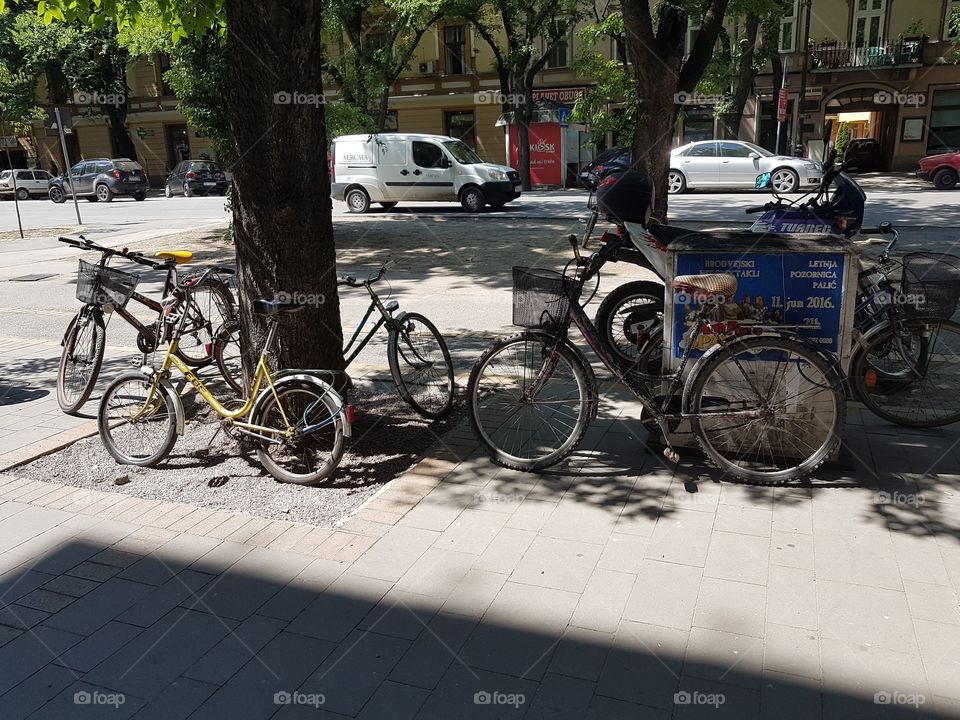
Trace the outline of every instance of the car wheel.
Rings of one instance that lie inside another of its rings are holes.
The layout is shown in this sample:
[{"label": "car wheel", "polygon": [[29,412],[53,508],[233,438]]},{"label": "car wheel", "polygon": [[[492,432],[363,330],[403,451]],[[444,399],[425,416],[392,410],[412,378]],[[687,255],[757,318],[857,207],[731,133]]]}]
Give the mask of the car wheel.
[{"label": "car wheel", "polygon": [[16,194],[18,200],[25,200],[29,199],[29,191],[25,188],[18,188]]},{"label": "car wheel", "polygon": [[379,204],[386,210],[391,210],[397,206],[398,202],[394,201],[392,202],[380,202]]},{"label": "car wheel", "polygon": [[194,197],[194,192],[187,183],[183,183],[183,195],[186,197]]},{"label": "car wheel", "polygon": [[164,190],[164,194],[166,198],[171,198],[173,195],[171,188],[169,184],[165,184]]},{"label": "car wheel", "polygon": [[771,180],[771,186],[777,193],[790,193],[796,191],[799,185],[799,177],[796,172],[788,168],[779,168],[772,173]]},{"label": "car wheel", "polygon": [[113,191],[105,184],[101,184],[96,187],[95,196],[96,194],[96,200],[102,202],[111,202],[113,198]]},{"label": "car wheel", "polygon": [[668,194],[678,194],[683,193],[686,189],[686,183],[684,175],[679,171],[675,170],[671,170],[668,177]]},{"label": "car wheel", "polygon": [[360,214],[365,213],[370,209],[370,199],[366,192],[361,188],[353,188],[346,193],[345,200],[350,213]]},{"label": "car wheel", "polygon": [[932,179],[934,187],[939,190],[948,190],[954,188],[958,181],[958,176],[957,172],[949,168],[942,168],[933,175]]},{"label": "car wheel", "polygon": [[132,195],[135,201],[141,201],[145,200],[146,194],[145,192],[139,192]]},{"label": "car wheel", "polygon": [[58,204],[64,203],[66,199],[65,193],[61,188],[57,186],[52,186],[48,191],[48,195],[51,201]]},{"label": "car wheel", "polygon": [[482,211],[486,203],[485,197],[483,193],[479,188],[473,187],[468,187],[461,193],[460,200],[462,207],[469,212],[478,212]]}]

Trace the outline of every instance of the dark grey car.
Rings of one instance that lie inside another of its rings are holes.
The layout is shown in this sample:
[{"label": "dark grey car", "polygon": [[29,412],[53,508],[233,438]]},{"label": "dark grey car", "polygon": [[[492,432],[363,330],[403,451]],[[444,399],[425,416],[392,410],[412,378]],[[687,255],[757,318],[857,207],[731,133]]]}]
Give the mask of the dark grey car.
[{"label": "dark grey car", "polygon": [[186,196],[215,194],[224,195],[227,190],[228,182],[224,171],[216,162],[208,160],[185,160],[180,162],[168,176],[165,183],[165,194],[167,198],[179,194]]},{"label": "dark grey car", "polygon": [[53,178],[49,181],[48,194],[51,200],[56,203],[61,203],[70,197],[72,184],[78,197],[82,197],[91,202],[110,202],[116,195],[128,195],[139,201],[145,200],[148,183],[142,167],[137,162],[124,158],[111,159],[101,158],[82,161],[70,168],[69,173]]}]

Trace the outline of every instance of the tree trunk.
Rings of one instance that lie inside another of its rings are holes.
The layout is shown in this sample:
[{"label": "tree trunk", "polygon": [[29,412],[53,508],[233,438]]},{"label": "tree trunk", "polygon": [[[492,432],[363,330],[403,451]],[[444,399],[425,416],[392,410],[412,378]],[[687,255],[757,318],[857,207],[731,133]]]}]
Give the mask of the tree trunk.
[{"label": "tree trunk", "polygon": [[336,266],[327,157],[321,70],[323,46],[317,39],[321,35],[323,2],[316,0],[226,0],[228,75],[225,101],[237,163],[233,167],[233,231],[236,248],[243,337],[248,339],[244,355],[245,371],[249,374],[265,339],[266,321],[252,313],[251,303],[254,299],[294,296],[308,303],[300,313],[280,316],[276,356],[279,367],[343,369],[342,334],[336,283]]},{"label": "tree trunk", "polygon": [[110,121],[110,130],[113,148],[115,153],[115,157],[125,157],[133,160],[137,160],[136,149],[126,125],[126,113],[122,108],[116,107],[103,108]]},{"label": "tree trunk", "polygon": [[380,96],[376,122],[376,128],[378,132],[384,132],[389,109],[390,85],[387,84]]},{"label": "tree trunk", "polygon": [[737,138],[746,102],[750,94],[757,71],[753,66],[757,38],[760,22],[760,16],[749,13],[746,20],[745,33],[745,45],[739,59],[737,83],[731,110],[726,116],[725,121],[731,138]]},{"label": "tree trunk", "polygon": [[530,191],[532,187],[530,167],[530,144],[529,125],[533,115],[533,99],[532,86],[522,83],[515,83],[513,90],[518,99],[522,98],[522,102],[516,105],[515,120],[517,127],[518,157],[519,172],[521,177],[521,188],[523,192]]}]

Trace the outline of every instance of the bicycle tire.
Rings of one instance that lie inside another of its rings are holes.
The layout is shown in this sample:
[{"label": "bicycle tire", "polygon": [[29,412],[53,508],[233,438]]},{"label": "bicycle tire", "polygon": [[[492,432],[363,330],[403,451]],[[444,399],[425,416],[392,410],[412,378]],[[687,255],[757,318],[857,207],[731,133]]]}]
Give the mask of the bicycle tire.
[{"label": "bicycle tire", "polygon": [[[318,380],[307,380],[302,378],[281,379],[274,384],[275,393],[268,390],[263,393],[250,413],[252,424],[270,427],[271,420],[283,420],[278,412],[271,418],[271,412],[278,402],[295,394],[301,394],[300,404],[308,403],[304,408],[294,405],[284,408],[284,415],[304,413],[317,401],[324,404],[320,414],[306,419],[308,421],[320,421],[325,413],[338,416],[343,404],[341,397],[328,385]],[[309,460],[304,461],[308,472],[296,472],[285,467],[269,453],[265,442],[259,442],[256,451],[261,464],[274,478],[282,482],[304,485],[315,485],[330,476],[338,466],[343,454],[345,443],[342,423],[339,418],[310,434],[315,444],[325,446],[324,452],[328,457],[319,468],[311,470]],[[306,457],[306,451],[301,455],[295,449],[291,454],[295,460]],[[302,414],[299,421],[305,421]],[[294,418],[287,417],[293,423]]]},{"label": "bicycle tire", "polygon": [[[570,397],[570,404],[577,404],[576,414],[572,428],[566,438],[560,438],[559,446],[532,457],[525,457],[515,454],[520,448],[509,452],[502,446],[507,438],[522,439],[523,435],[519,422],[504,432],[496,432],[491,426],[496,424],[496,414],[503,411],[486,400],[495,389],[482,387],[484,370],[503,353],[515,345],[530,344],[532,349],[540,348],[539,363],[532,357],[535,367],[525,368],[523,378],[531,378],[539,373],[546,337],[540,333],[525,331],[498,341],[483,353],[472,369],[467,388],[467,401],[468,415],[474,434],[488,450],[492,461],[504,467],[525,471],[536,471],[559,463],[576,449],[592,419],[596,398],[589,371],[583,366],[583,361],[577,353],[565,344],[558,346],[559,361],[564,362],[576,385],[578,398]],[[543,401],[559,407],[567,402],[563,398]],[[515,391],[508,391],[508,401],[513,403],[512,396]],[[557,375],[555,369],[550,379]],[[530,440],[534,440],[536,435],[531,435]],[[486,392],[488,397],[480,398]],[[529,355],[524,348],[524,356]]]},{"label": "bicycle tire", "polygon": [[[419,323],[428,330],[439,350],[446,369],[442,382],[430,386],[438,387],[437,402],[427,404],[428,398],[419,393],[415,396],[411,389],[415,385],[421,371],[411,377],[405,377],[403,372],[404,366],[414,368],[413,359],[407,355],[416,350],[408,343],[401,343],[399,337],[400,331],[392,329],[389,334],[387,352],[390,371],[399,394],[418,414],[429,419],[438,419],[447,415],[452,408],[455,391],[455,381],[451,357],[443,337],[431,321],[419,313],[408,313],[399,320],[406,327],[408,323]],[[436,360],[429,358],[432,367]],[[401,344],[406,344],[407,351],[405,352]],[[401,359],[405,365],[401,367]]]},{"label": "bicycle tire", "polygon": [[[634,363],[646,343],[637,344],[634,333],[625,327],[617,328],[619,319],[626,326],[623,310],[629,302],[642,299],[651,301],[637,307],[637,311],[631,311],[627,317],[637,316],[638,321],[648,322],[647,331],[656,326],[658,320],[657,313],[662,313],[664,309],[665,286],[654,281],[632,281],[616,288],[607,295],[599,305],[594,322],[601,343],[623,362]],[[632,352],[625,351],[628,346]]]},{"label": "bicycle tire", "polygon": [[232,356],[228,358],[228,351],[234,343],[240,348],[240,326],[239,321],[234,320],[223,325],[217,333],[214,343],[214,358],[219,372],[224,381],[242,398],[246,391],[243,374],[242,365],[238,365]]},{"label": "bicycle tire", "polygon": [[[86,306],[71,320],[64,338],[63,349],[58,367],[57,388],[57,400],[62,412],[69,414],[75,414],[88,400],[96,384],[102,364],[105,345],[105,326],[101,309],[96,306]],[[84,363],[89,366],[88,375],[79,377],[80,381],[73,392],[69,394],[68,381],[68,374],[77,369],[77,358],[74,351],[78,343],[78,336],[89,327],[92,334],[92,356],[88,355]],[[80,323],[89,316],[85,325]]]},{"label": "bicycle tire", "polygon": [[[845,407],[841,380],[829,362],[802,342],[791,338],[772,336],[755,336],[737,339],[718,351],[697,367],[686,391],[694,435],[705,454],[720,470],[750,483],[766,485],[776,485],[807,476],[828,460],[841,441],[839,432],[844,420]],[[793,391],[793,383],[799,388],[794,395],[783,397],[781,402],[797,408],[797,418],[790,420],[784,412],[768,409],[761,412],[768,416],[745,420],[727,418],[716,436],[711,435],[717,428],[713,427],[704,403],[714,408],[725,402],[733,409],[743,410],[753,396],[759,395],[757,388],[767,387],[766,403],[770,402],[774,394]],[[737,398],[736,382],[744,378],[747,367],[772,374],[771,380],[747,379],[742,391],[749,397]],[[787,361],[752,360],[748,357],[765,353],[788,353]],[[776,469],[758,470],[765,447],[769,449],[769,459]],[[792,364],[796,366],[797,378],[786,382],[786,372]],[[727,456],[746,456],[741,461],[754,467],[744,467]],[[725,437],[742,443],[729,449]],[[802,459],[789,457],[795,449],[806,456]],[[723,377],[731,360],[730,371],[736,369],[740,375],[730,372],[731,377]],[[800,447],[808,436],[813,449]],[[783,464],[799,459],[797,464],[780,468],[781,459]],[[804,379],[812,389],[799,389]],[[778,382],[777,375],[782,365],[784,371]],[[750,458],[755,449],[756,457]]]},{"label": "bicycle tire", "polygon": [[[153,467],[169,455],[177,439],[177,428],[179,420],[180,404],[169,395],[174,391],[160,383],[154,396],[154,402],[158,402],[158,408],[148,416],[166,424],[157,428],[155,446],[148,454],[132,454],[126,449],[120,447],[120,433],[132,425],[121,418],[111,418],[111,408],[119,413],[122,405],[112,403],[121,387],[131,386],[143,392],[144,402],[152,379],[139,372],[129,372],[123,374],[113,381],[105,391],[98,412],[98,428],[101,439],[109,454],[120,464],[144,467]],[[127,405],[131,412],[143,407],[143,403],[131,402]],[[130,396],[132,390],[124,391]]]},{"label": "bicycle tire", "polygon": [[[957,387],[952,391],[941,381],[935,381],[931,394],[926,399],[944,399],[948,404],[943,415],[932,417],[920,417],[926,406],[923,392],[929,388],[927,373],[936,359],[942,355],[955,365],[960,377],[960,364],[953,353],[960,352],[960,324],[946,320],[921,317],[902,321],[899,325],[914,337],[926,338],[921,344],[922,350],[914,361],[926,373],[922,379],[911,378],[905,373],[877,372],[871,354],[873,349],[885,343],[892,343],[897,336],[898,326],[891,325],[868,339],[866,346],[858,344],[851,359],[849,376],[856,396],[872,413],[885,420],[905,427],[920,428],[942,427],[960,421],[960,401]],[[944,342],[944,331],[955,339],[946,341],[949,345],[946,354],[940,352]],[[924,334],[933,324],[937,329],[935,338]]]},{"label": "bicycle tire", "polygon": [[[186,365],[196,368],[202,368],[214,361],[213,347],[216,334],[220,327],[233,320],[236,315],[234,298],[232,292],[226,284],[214,278],[209,278],[191,290],[188,295],[191,310],[195,309],[199,316],[193,327],[187,329],[184,337],[191,337],[192,333],[198,334],[194,345],[179,344],[176,354]],[[210,307],[204,308],[197,298],[201,293],[210,293],[212,297],[211,305],[215,303],[219,318],[208,317]],[[178,314],[182,311],[184,302],[182,298],[174,307],[172,312]],[[199,333],[206,333],[205,337]],[[192,352],[195,347],[198,351]]]}]

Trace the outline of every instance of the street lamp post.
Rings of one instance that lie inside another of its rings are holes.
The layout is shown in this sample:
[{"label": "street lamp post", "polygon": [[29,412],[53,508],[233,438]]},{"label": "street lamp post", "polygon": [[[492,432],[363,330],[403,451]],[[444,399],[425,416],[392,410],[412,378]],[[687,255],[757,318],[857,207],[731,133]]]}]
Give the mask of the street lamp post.
[{"label": "street lamp post", "polygon": [[802,57],[801,75],[799,91],[796,103],[793,136],[793,142],[794,148],[798,145],[802,136],[801,126],[802,120],[802,107],[806,90],[809,65],[809,53],[808,48],[812,7],[812,0],[800,0],[805,11],[804,29],[801,47]]}]

